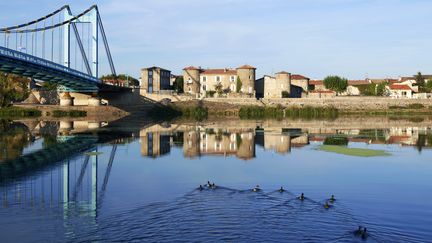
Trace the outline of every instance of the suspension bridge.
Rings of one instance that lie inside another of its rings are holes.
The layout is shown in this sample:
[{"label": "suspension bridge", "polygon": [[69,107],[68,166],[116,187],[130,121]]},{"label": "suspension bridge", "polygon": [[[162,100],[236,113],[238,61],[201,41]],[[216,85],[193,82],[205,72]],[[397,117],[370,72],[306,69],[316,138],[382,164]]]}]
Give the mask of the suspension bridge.
[{"label": "suspension bridge", "polygon": [[111,74],[116,75],[116,71],[98,7],[94,5],[79,14],[73,15],[70,6],[66,5],[51,13],[38,19],[26,23],[0,29],[0,72],[15,74],[30,78],[38,82],[45,82],[57,84],[59,92],[97,93],[104,90],[121,91],[126,88],[104,84],[99,78],[100,61],[99,44],[101,38]]}]

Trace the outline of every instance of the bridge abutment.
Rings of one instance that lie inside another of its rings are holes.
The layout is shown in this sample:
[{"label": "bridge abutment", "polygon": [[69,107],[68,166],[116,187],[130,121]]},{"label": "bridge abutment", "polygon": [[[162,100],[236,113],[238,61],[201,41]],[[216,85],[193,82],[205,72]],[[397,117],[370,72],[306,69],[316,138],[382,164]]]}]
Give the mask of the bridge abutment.
[{"label": "bridge abutment", "polygon": [[69,92],[66,92],[60,95],[60,106],[73,106],[74,104],[74,99],[70,94]]},{"label": "bridge abutment", "polygon": [[88,106],[94,106],[92,107],[100,106],[101,104],[101,99],[102,98],[98,97],[97,93],[93,93],[88,99]]}]

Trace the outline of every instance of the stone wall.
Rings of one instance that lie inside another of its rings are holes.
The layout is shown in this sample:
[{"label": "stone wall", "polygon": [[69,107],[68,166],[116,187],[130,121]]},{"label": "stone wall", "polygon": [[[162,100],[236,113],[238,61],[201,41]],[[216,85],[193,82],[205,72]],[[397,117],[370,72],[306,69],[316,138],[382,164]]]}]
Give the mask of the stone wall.
[{"label": "stone wall", "polygon": [[306,98],[290,99],[292,98],[284,99],[263,99],[263,103],[264,102],[269,105],[275,105],[280,104],[284,106],[305,107],[303,106],[322,107],[333,107],[342,110],[358,111],[371,110],[383,110],[387,109],[391,106],[406,106],[410,104],[422,104],[426,107],[432,106],[432,99],[394,99],[386,97],[334,97],[332,98]]}]

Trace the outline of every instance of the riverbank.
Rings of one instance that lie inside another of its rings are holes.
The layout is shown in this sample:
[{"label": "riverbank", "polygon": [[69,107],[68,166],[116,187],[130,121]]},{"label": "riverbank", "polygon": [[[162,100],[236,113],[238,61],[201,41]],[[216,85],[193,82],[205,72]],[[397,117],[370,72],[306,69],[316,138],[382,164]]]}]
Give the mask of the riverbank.
[{"label": "riverbank", "polygon": [[261,100],[248,99],[247,102],[243,100],[234,101],[221,99],[209,101],[205,100],[201,101],[175,102],[173,106],[180,110],[189,109],[196,107],[201,107],[208,111],[208,117],[239,117],[245,119],[268,118],[284,118],[288,117],[317,118],[333,118],[339,115],[355,114],[366,115],[380,115],[395,116],[396,119],[399,116],[424,115],[432,115],[432,100],[395,99],[385,98],[379,98],[373,99],[369,97],[362,99],[359,97],[342,97],[331,99],[272,99],[279,102],[265,102]]},{"label": "riverbank", "polygon": [[78,121],[82,120],[103,121],[116,121],[130,114],[118,108],[110,106],[101,106],[97,107],[83,106],[79,106],[63,107],[55,105],[44,105],[22,104],[16,104],[13,106],[8,108],[0,109],[0,115],[3,111],[5,115],[0,117],[6,119],[17,119],[24,120],[28,119],[35,120],[53,121],[64,120],[71,120]]}]

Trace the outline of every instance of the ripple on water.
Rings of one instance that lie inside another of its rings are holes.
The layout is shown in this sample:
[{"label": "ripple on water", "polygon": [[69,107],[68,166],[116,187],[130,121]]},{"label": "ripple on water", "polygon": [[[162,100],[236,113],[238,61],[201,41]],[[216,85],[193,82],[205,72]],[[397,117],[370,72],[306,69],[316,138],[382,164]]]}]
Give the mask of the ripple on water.
[{"label": "ripple on water", "polygon": [[[107,217],[100,215],[97,220],[97,226],[80,232],[70,239],[110,241],[141,241],[146,239],[157,242],[184,241],[262,241],[269,242],[292,241],[306,241],[315,242],[320,241],[351,242],[358,239],[352,233],[361,223],[343,207],[340,201],[336,201],[330,209],[325,209],[323,205],[324,201],[315,201],[311,199],[299,200],[290,192],[276,193],[253,192],[249,190],[240,191],[221,187],[215,189],[195,190],[182,197],[170,202],[150,204]],[[382,241],[372,229],[369,241]]]}]

